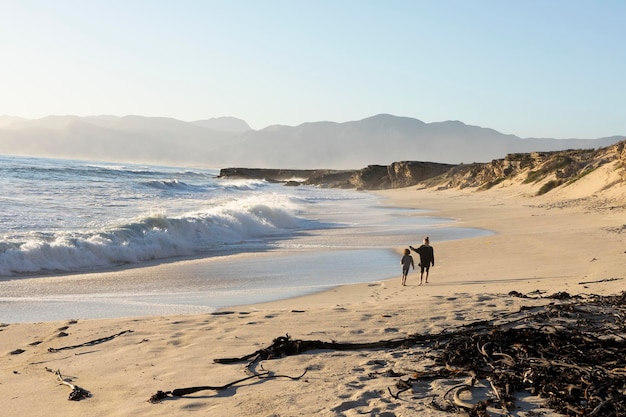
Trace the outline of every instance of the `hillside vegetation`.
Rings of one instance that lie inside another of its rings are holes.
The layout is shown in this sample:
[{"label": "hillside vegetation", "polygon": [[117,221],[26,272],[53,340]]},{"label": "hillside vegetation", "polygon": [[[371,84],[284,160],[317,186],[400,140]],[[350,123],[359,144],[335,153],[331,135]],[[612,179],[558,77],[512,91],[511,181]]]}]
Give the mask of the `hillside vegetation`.
[{"label": "hillside vegetation", "polygon": [[460,189],[472,187],[482,191],[495,187],[505,187],[518,184],[529,185],[528,190],[534,190],[536,196],[569,186],[594,173],[603,177],[595,188],[587,191],[592,194],[603,192],[615,187],[622,188],[626,183],[626,140],[613,145],[597,149],[578,149],[549,152],[540,152],[509,154],[505,158],[494,160],[489,163],[480,163],[457,165],[444,173],[420,182],[425,187],[442,189],[455,188]]},{"label": "hillside vegetation", "polygon": [[226,168],[221,170],[220,178],[254,178],[285,183],[294,186],[305,184],[333,188],[353,188],[361,190],[376,190],[402,188],[414,186],[438,189],[474,189],[478,192],[496,188],[520,186],[525,194],[537,196],[549,193],[562,192],[564,198],[586,197],[591,195],[613,193],[623,197],[626,189],[626,140],[612,145],[597,149],[576,149],[560,151],[509,154],[504,158],[485,163],[462,164],[458,165],[411,161],[395,162],[389,165],[371,165],[359,170],[297,170]]}]

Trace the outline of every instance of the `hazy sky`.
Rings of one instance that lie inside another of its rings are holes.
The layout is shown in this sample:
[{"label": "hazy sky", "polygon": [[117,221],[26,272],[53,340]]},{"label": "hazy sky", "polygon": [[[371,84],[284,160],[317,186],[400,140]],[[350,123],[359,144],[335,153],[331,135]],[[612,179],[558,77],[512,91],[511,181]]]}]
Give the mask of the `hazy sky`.
[{"label": "hazy sky", "polygon": [[275,124],[291,125],[322,120],[345,122],[384,113],[417,118],[426,122],[457,120],[524,137],[589,138],[626,134],[626,1],[622,0],[266,0],[149,0],[0,0],[0,114],[36,118],[52,114],[166,116],[188,121],[231,115],[245,120],[256,130]]}]

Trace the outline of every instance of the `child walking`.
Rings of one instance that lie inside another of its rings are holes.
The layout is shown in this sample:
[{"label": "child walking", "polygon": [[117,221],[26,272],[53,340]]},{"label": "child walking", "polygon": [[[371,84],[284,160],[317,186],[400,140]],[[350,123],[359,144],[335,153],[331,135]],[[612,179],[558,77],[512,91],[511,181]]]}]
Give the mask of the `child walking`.
[{"label": "child walking", "polygon": [[406,280],[409,270],[410,266],[411,267],[415,270],[414,262],[409,249],[405,249],[404,251],[404,255],[401,260],[402,268],[402,286],[406,286]]}]

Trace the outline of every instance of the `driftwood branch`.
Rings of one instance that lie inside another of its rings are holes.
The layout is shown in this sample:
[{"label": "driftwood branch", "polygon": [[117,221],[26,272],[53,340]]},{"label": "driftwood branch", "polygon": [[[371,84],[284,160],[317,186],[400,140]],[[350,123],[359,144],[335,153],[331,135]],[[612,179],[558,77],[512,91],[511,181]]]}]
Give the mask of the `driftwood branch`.
[{"label": "driftwood branch", "polygon": [[[69,395],[68,400],[76,401],[80,401],[82,399],[86,398],[91,397],[91,393],[85,389],[71,383],[62,376],[60,370],[54,371],[54,373],[62,384],[66,385],[72,389]],[[53,370],[46,369],[51,372]]]},{"label": "driftwood branch", "polygon": [[113,339],[124,334],[134,332],[131,330],[126,330],[119,333],[106,337],[97,339],[77,345],[67,346],[59,348],[49,348],[47,352],[53,353],[60,352],[58,351],[73,349],[83,347],[96,345]]}]

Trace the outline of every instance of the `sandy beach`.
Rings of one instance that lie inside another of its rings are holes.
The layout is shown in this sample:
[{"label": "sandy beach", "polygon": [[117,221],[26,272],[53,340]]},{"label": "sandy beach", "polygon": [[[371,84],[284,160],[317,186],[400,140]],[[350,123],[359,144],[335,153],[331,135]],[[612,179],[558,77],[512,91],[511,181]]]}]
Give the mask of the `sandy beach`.
[{"label": "sandy beach", "polygon": [[[410,270],[406,287],[401,286],[400,256],[407,243],[398,241],[398,275],[397,279],[341,287],[319,294],[264,304],[243,306],[210,314],[143,318],[63,321],[1,325],[0,330],[0,393],[5,400],[0,414],[8,416],[173,416],[196,415],[227,416],[439,416],[451,414],[431,408],[432,397],[440,398],[458,381],[424,380],[397,398],[391,395],[398,379],[425,371],[425,350],[411,347],[346,350],[318,349],[291,356],[260,361],[246,371],[247,360],[231,364],[214,363],[214,359],[242,357],[270,345],[275,338],[287,335],[294,339],[350,343],[365,343],[406,338],[415,334],[435,334],[527,306],[554,303],[555,299],[510,297],[510,291],[546,295],[555,293],[612,295],[625,290],[626,252],[626,189],[621,185],[605,188],[619,172],[607,165],[573,184],[536,197],[537,185],[503,183],[487,191],[407,188],[380,192],[391,205],[432,210],[425,214],[457,219],[459,226],[484,228],[496,232],[491,236],[447,242],[432,241],[436,262],[427,284],[419,286],[419,271]],[[250,370],[272,378],[254,377],[220,390],[208,389],[180,397],[170,395],[155,403],[147,401],[157,392],[197,386],[219,387],[247,377]],[[557,415],[541,407],[540,398],[521,395],[512,416]],[[59,382],[57,369],[65,380],[90,392],[90,396],[80,401],[67,401],[72,388]],[[423,236],[416,236],[412,244],[419,245]]]}]

